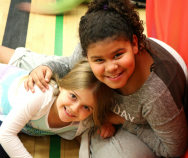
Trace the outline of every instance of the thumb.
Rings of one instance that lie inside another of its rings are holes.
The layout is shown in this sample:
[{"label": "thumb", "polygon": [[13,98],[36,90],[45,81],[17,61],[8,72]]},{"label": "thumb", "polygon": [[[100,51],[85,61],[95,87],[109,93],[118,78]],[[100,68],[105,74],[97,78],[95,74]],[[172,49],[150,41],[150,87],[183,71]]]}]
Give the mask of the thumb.
[{"label": "thumb", "polygon": [[52,71],[48,69],[47,69],[45,77],[45,81],[48,82],[49,82],[52,76]]}]

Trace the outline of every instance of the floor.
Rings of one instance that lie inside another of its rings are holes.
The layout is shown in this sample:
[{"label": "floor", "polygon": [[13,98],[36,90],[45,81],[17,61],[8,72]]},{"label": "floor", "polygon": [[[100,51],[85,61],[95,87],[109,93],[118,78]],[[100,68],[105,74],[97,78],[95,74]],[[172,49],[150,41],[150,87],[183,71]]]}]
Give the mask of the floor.
[{"label": "floor", "polygon": [[[32,14],[20,11],[15,8],[16,4],[23,2],[31,2],[31,0],[0,0],[0,44],[14,49],[18,47],[25,47],[37,53],[50,55],[69,56],[73,51],[79,40],[78,37],[78,28],[80,17],[83,16],[87,9],[87,5],[84,4],[77,7],[72,10],[64,15],[52,16]],[[79,143],[75,140],[70,141],[62,139],[58,136],[33,137],[23,134],[19,134],[19,136],[24,145],[34,158],[78,158],[79,148]],[[145,22],[145,9],[137,9],[140,15],[141,19]],[[49,3],[55,0],[32,0],[32,3]]]}]

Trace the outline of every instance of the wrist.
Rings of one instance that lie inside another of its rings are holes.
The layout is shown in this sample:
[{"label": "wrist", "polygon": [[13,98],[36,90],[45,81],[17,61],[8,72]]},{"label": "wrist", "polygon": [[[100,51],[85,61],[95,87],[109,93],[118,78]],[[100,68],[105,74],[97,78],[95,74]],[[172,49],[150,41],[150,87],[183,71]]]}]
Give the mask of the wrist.
[{"label": "wrist", "polygon": [[120,124],[124,124],[125,120],[125,118],[121,117],[119,119]]}]

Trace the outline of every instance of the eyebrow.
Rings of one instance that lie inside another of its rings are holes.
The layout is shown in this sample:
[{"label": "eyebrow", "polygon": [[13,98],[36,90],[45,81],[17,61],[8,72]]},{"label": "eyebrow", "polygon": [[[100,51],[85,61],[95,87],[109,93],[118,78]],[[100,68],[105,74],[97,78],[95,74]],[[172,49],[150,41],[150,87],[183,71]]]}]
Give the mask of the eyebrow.
[{"label": "eyebrow", "polygon": [[[115,51],[110,54],[116,54],[118,51],[125,50],[125,48],[120,48]],[[91,59],[100,58],[103,56],[92,56]]]},{"label": "eyebrow", "polygon": [[[75,91],[72,90],[78,98],[80,98]],[[92,107],[88,105],[84,105],[90,107],[93,111],[93,107]]]}]

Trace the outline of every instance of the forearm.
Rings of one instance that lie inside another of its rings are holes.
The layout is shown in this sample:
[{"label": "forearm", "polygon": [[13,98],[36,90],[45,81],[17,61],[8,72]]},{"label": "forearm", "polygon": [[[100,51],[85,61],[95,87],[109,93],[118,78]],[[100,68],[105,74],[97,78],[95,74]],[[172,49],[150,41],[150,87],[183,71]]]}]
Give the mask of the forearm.
[{"label": "forearm", "polygon": [[64,77],[70,70],[69,66],[67,62],[63,62],[68,59],[66,58],[68,57],[61,57],[61,58],[54,61],[48,61],[42,64],[42,65],[47,66],[50,68],[53,74],[57,74],[60,78]]},{"label": "forearm", "polygon": [[[178,157],[182,155],[185,151],[187,146],[187,129],[186,131],[184,127],[182,127],[182,129],[177,130],[177,129],[170,131],[162,133],[158,133],[153,130],[152,128],[146,127],[143,126],[142,129],[138,130],[137,136],[151,148],[158,156],[171,157]],[[171,127],[172,129],[175,127]]]},{"label": "forearm", "polygon": [[2,145],[4,149],[8,154],[11,158],[32,158],[32,157],[25,148],[20,140],[17,135],[11,135],[10,131],[9,133],[0,133],[1,137],[0,135],[0,139],[1,145]]},{"label": "forearm", "polygon": [[[25,122],[25,121],[22,121],[22,118],[18,119],[15,119],[11,121],[11,124],[9,120],[11,118],[12,120],[12,116],[16,116],[17,115],[17,111],[15,110],[16,111],[11,111],[4,121],[1,127],[0,132],[0,142],[2,146],[7,153],[11,158],[32,158],[32,157],[25,148],[20,140],[17,135],[20,131],[20,129],[24,126]],[[28,120],[26,117],[26,122]]]},{"label": "forearm", "polygon": [[107,116],[108,121],[106,122],[108,122],[115,125],[120,125],[125,123],[123,122],[126,122],[125,118],[122,117],[118,115],[111,111],[108,113],[108,118]]},{"label": "forearm", "polygon": [[54,75],[55,73],[60,77],[62,77],[66,75],[73,67],[77,62],[84,58],[82,55],[82,49],[80,44],[79,42],[75,49],[72,55],[68,57],[62,57],[56,60],[54,60],[48,61],[42,64],[43,65],[48,66],[52,71]]},{"label": "forearm", "polygon": [[170,120],[167,120],[166,122],[154,124],[150,126],[149,124],[144,125],[140,125],[130,122],[126,122],[123,124],[123,128],[130,132],[134,134],[150,147],[158,156],[171,157],[177,157],[183,154],[187,146],[187,124],[185,118],[184,112],[182,110],[177,116]]}]

